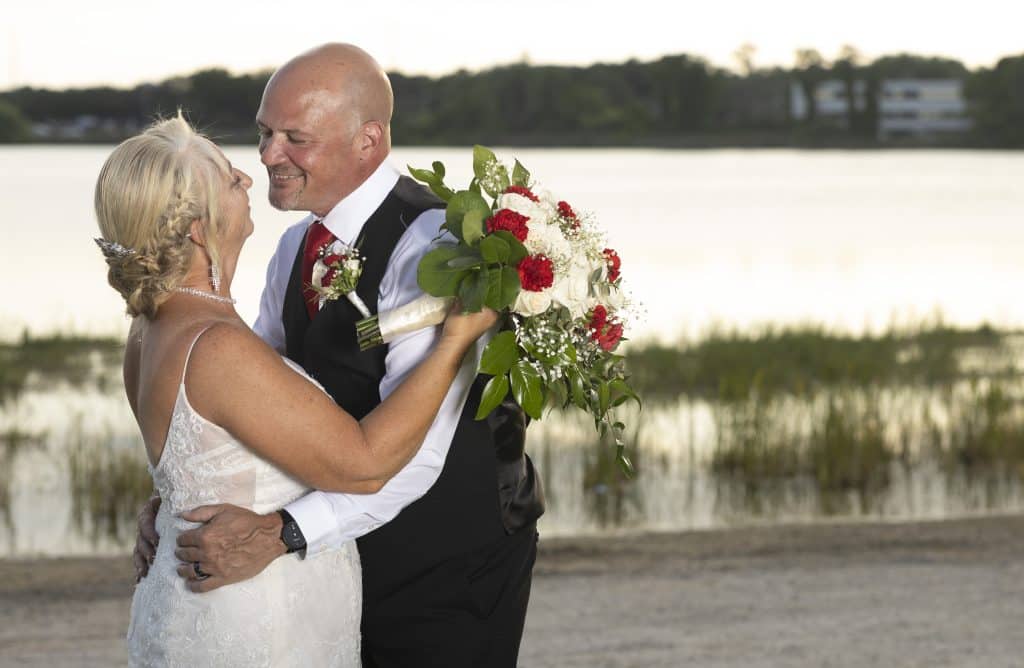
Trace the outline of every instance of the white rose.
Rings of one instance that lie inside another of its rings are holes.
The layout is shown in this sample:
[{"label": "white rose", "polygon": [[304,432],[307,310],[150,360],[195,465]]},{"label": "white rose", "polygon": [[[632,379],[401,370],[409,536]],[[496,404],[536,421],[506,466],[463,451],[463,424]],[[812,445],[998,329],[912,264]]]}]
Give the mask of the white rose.
[{"label": "white rose", "polygon": [[314,264],[312,269],[311,282],[313,286],[320,287],[322,279],[329,269],[323,262],[324,261],[318,259]]},{"label": "white rose", "polygon": [[528,224],[544,222],[547,218],[543,210],[527,197],[516,193],[507,193],[499,196],[497,203],[499,209],[508,209],[529,218]]},{"label": "white rose", "polygon": [[565,238],[559,226],[543,223],[531,225],[524,245],[531,254],[543,254],[557,262],[566,262],[572,257],[572,246]]},{"label": "white rose", "polygon": [[551,305],[552,301],[549,288],[538,292],[533,291],[521,290],[513,307],[514,312],[527,316],[538,315],[547,311]]},{"label": "white rose", "polygon": [[605,303],[611,310],[619,310],[626,304],[626,298],[623,292],[618,287],[612,286],[608,286],[605,296]]},{"label": "white rose", "polygon": [[554,301],[569,309],[572,317],[581,317],[589,307],[590,287],[589,277],[590,271],[586,265],[573,264],[565,276],[552,287],[552,294]]},{"label": "white rose", "polygon": [[344,255],[349,251],[349,247],[340,240],[336,239],[330,246],[326,254],[333,254]]}]

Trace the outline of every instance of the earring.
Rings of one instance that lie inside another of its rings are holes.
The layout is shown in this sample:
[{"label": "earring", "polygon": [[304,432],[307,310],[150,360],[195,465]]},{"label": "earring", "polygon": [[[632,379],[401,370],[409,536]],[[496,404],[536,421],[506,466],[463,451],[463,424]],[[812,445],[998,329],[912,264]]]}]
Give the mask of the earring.
[{"label": "earring", "polygon": [[219,293],[221,284],[220,275],[219,269],[217,263],[211,263],[210,272],[210,279],[212,288],[214,293]]}]

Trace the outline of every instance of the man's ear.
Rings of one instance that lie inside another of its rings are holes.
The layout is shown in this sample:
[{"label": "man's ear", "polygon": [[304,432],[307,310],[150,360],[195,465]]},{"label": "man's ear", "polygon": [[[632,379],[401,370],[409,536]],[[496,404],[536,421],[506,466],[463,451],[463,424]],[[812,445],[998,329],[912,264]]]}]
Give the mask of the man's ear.
[{"label": "man's ear", "polygon": [[384,135],[384,129],[380,122],[376,121],[368,121],[361,126],[359,133],[360,151],[367,154],[373,154],[383,141]]}]

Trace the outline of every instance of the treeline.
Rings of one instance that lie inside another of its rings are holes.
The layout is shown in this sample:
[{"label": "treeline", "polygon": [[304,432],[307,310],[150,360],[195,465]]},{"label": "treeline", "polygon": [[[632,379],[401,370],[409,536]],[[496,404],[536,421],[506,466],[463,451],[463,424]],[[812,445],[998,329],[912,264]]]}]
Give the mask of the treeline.
[{"label": "treeline", "polygon": [[[865,62],[854,49],[846,48],[831,62],[812,50],[799,50],[794,68],[759,69],[752,64],[752,46],[738,51],[739,73],[718,68],[690,55],[667,56],[652,62],[634,61],[578,67],[514,64],[476,72],[460,71],[436,78],[390,73],[397,103],[392,132],[398,145],[462,145],[476,142],[507,145],[626,145],[671,146],[730,145],[817,145],[870,144],[876,142],[878,82],[888,78],[954,78],[962,80],[974,131],[955,140],[969,146],[1024,147],[1024,55],[1004,58],[994,67],[970,71],[959,61],[902,54]],[[112,141],[134,133],[155,117],[183,108],[194,122],[224,142],[254,141],[253,119],[269,71],[235,76],[222,69],[210,69],[128,89],[105,87],[57,91],[25,87],[0,93],[0,141]],[[814,90],[828,79],[867,83],[869,105],[850,111],[850,118],[841,127],[815,117]],[[791,89],[796,84],[810,107],[807,118],[796,120],[791,115]]]}]

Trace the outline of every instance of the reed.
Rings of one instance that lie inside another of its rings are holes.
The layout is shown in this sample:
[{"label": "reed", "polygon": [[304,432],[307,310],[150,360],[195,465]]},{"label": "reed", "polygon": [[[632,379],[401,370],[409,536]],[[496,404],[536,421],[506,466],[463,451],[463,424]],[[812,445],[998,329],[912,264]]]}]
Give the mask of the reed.
[{"label": "reed", "polygon": [[134,447],[112,447],[110,433],[97,436],[83,434],[80,425],[72,430],[67,449],[68,467],[72,506],[72,519],[76,529],[96,542],[103,536],[121,543],[134,535],[134,519],[139,509],[152,492],[152,483],[141,443],[134,444]]}]

